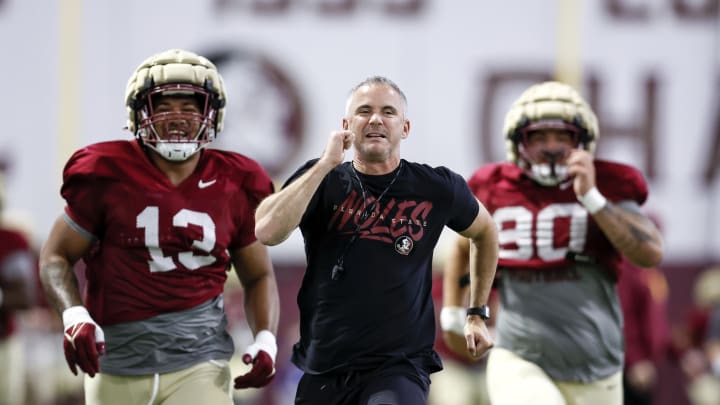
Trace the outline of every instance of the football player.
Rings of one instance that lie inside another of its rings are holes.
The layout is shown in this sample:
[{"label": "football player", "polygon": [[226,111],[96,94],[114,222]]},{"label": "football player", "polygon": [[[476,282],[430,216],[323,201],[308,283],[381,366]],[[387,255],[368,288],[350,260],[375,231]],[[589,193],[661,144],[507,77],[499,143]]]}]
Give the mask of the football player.
[{"label": "football player", "polygon": [[[245,352],[242,360],[253,369],[234,380],[235,388],[262,387],[274,377],[279,301],[275,277],[266,247],[255,240],[253,212],[260,200],[274,191],[271,179],[256,162],[240,154],[206,148],[222,129],[226,98],[223,82],[213,62],[190,51],[172,49],[153,55],[140,64],[127,84],[126,97],[129,130],[135,134],[135,139],[97,143],[78,150],[65,165],[61,193],[66,202],[64,213],[57,219],[41,251],[41,279],[52,306],[61,314],[64,326],[64,353],[71,372],[84,371],[86,404],[142,404],[155,403],[190,404],[232,404],[229,361],[235,349],[228,331],[222,293],[228,269],[233,266],[244,288],[245,313],[255,339]],[[85,266],[80,281],[87,281],[82,295],[73,267],[81,258]]]},{"label": "football player", "polygon": [[0,403],[10,405],[20,405],[25,403],[25,381],[26,361],[23,354],[22,337],[18,330],[16,317],[20,311],[32,308],[36,304],[37,268],[37,256],[25,232],[8,225],[3,219],[4,188],[2,174],[0,172],[0,362],[3,366],[0,371]]},{"label": "football player", "polygon": [[[497,342],[488,359],[487,380],[490,399],[493,404],[541,403],[546,404],[622,404],[623,337],[621,309],[615,285],[623,255],[635,265],[649,267],[658,265],[664,252],[662,238],[654,223],[639,210],[649,194],[642,174],[631,166],[592,158],[599,135],[597,119],[590,107],[571,86],[553,81],[533,85],[523,93],[507,113],[504,128],[508,162],[481,166],[468,181],[471,189],[490,212],[498,226],[500,246],[497,283],[499,289],[501,310],[497,320]],[[464,315],[458,281],[467,271],[467,240],[459,240],[447,266],[444,287],[446,294],[443,329],[461,335]]]}]

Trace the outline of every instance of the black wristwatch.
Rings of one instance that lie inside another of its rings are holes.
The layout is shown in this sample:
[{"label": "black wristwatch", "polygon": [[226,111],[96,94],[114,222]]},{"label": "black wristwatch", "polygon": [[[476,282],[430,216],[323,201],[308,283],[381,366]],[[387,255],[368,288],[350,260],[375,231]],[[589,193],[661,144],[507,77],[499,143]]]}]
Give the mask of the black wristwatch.
[{"label": "black wristwatch", "polygon": [[466,312],[467,316],[474,315],[479,315],[483,320],[487,320],[490,319],[490,309],[488,305],[483,305],[479,307],[469,307]]}]

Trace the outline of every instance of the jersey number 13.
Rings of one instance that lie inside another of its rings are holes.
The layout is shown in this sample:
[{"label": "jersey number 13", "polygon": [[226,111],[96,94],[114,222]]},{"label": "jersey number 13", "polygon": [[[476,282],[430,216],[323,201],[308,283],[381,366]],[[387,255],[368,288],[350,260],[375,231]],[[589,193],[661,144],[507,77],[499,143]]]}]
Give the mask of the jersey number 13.
[{"label": "jersey number 13", "polygon": [[[211,264],[217,260],[214,256],[209,255],[215,245],[216,240],[215,225],[211,217],[206,213],[198,212],[186,209],[182,209],[173,216],[173,227],[186,227],[191,224],[201,227],[203,236],[202,240],[195,240],[192,245],[195,248],[208,253],[208,255],[196,255],[192,251],[180,252],[176,260],[189,270],[194,270]],[[164,272],[173,270],[177,267],[173,257],[164,255],[159,245],[159,208],[155,206],[148,206],[136,217],[136,226],[144,229],[145,244],[149,251],[151,258],[148,262],[151,272]]]}]

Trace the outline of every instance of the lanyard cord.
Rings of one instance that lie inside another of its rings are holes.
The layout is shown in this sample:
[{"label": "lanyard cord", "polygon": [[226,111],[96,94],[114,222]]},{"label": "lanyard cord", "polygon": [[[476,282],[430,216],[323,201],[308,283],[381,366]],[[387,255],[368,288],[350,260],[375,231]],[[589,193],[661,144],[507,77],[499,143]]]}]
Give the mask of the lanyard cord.
[{"label": "lanyard cord", "polygon": [[399,168],[390,182],[380,194],[378,198],[373,201],[368,207],[367,204],[367,194],[352,161],[351,164],[352,172],[360,187],[363,200],[363,209],[357,224],[350,239],[343,249],[341,254],[338,258],[336,263],[333,267],[331,275],[332,280],[338,280],[343,276],[345,271],[344,266],[344,258],[350,248],[355,242],[360,234],[360,228],[366,219],[368,218],[378,205],[382,199],[399,177],[403,167],[403,163],[401,159]]}]

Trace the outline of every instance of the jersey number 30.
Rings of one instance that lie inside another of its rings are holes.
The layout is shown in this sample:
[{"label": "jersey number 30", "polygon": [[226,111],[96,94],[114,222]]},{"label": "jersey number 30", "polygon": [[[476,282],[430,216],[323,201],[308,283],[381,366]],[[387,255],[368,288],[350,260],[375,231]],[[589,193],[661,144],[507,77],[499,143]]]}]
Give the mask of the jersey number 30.
[{"label": "jersey number 30", "polygon": [[[176,265],[172,256],[165,256],[159,246],[159,208],[155,206],[147,206],[136,218],[136,227],[144,229],[145,244],[149,251],[151,258],[148,262],[151,272],[164,272],[176,269]],[[186,227],[190,224],[196,225],[202,228],[203,240],[195,240],[192,246],[202,251],[210,253],[215,245],[216,240],[215,225],[209,214],[185,209],[181,210],[173,216],[173,227]],[[210,255],[196,255],[190,251],[178,253],[177,261],[190,271],[212,264],[217,259]]]}]

